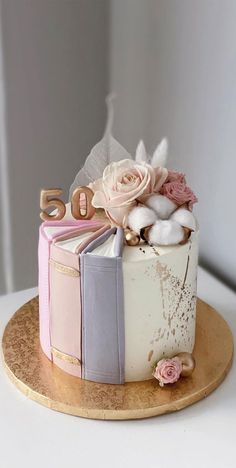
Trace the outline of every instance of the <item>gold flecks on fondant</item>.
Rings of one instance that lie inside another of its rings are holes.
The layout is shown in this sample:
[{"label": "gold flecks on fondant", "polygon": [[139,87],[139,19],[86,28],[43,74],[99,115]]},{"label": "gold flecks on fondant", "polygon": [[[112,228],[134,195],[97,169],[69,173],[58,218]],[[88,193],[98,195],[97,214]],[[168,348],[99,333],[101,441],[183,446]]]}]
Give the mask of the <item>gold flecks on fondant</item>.
[{"label": "gold flecks on fondant", "polygon": [[159,329],[154,331],[153,335],[153,339],[152,342],[158,342],[163,339],[165,335],[167,330],[165,329],[159,328]]},{"label": "gold flecks on fondant", "polygon": [[181,286],[181,291],[179,295],[179,299],[176,305],[176,310],[178,309],[181,302],[183,298],[183,292],[185,287],[188,271],[189,266],[190,254],[192,244],[190,240],[189,245],[189,249],[187,259],[186,267],[184,276],[182,285]]},{"label": "gold flecks on fondant", "polygon": [[171,346],[173,344],[176,351],[184,346],[189,349],[193,347],[195,322],[195,305],[196,303],[195,288],[194,282],[189,284],[188,281],[188,274],[190,259],[191,241],[186,256],[186,265],[182,279],[173,274],[171,269],[167,264],[163,264],[159,259],[153,263],[151,267],[146,267],[145,274],[154,280],[160,282],[162,315],[165,323],[165,325],[162,329],[155,330],[152,341],[149,343],[152,345],[156,342],[160,342],[164,339],[168,341]]},{"label": "gold flecks on fondant", "polygon": [[163,318],[166,319],[165,303],[164,298],[164,285],[167,280],[170,276],[170,272],[167,266],[168,265],[164,265],[158,261],[157,260],[156,267],[156,271],[159,276],[160,281],[160,285],[162,298],[162,302]]},{"label": "gold flecks on fondant", "polygon": [[151,246],[152,250],[155,255],[158,256],[160,255],[156,248],[156,246],[155,248],[152,244]]},{"label": "gold flecks on fondant", "polygon": [[148,355],[148,361],[151,361],[152,355],[153,357],[154,350],[153,349],[151,350],[150,351]]},{"label": "gold flecks on fondant", "polygon": [[159,276],[160,280],[162,280],[164,282],[169,278],[171,274],[170,270],[167,265],[160,263],[162,262],[157,261],[156,266],[156,270]]}]

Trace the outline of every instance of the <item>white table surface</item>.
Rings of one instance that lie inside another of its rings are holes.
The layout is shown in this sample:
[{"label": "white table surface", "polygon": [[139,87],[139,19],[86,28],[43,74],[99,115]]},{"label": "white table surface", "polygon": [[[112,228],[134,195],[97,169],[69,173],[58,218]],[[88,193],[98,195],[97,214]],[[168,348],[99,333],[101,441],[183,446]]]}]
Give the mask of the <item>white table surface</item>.
[{"label": "white table surface", "polygon": [[[179,412],[144,420],[128,421],[102,421],[88,420],[66,415],[52,411],[28,399],[16,389],[6,376],[1,361],[0,368],[0,468],[69,468],[73,467],[120,468],[126,467],[165,468],[214,468],[236,468],[236,371],[234,363],[228,376],[218,389],[205,399]],[[225,317],[236,337],[236,294],[200,268],[198,284],[198,296],[216,308]],[[0,333],[2,334],[5,326],[12,315],[19,307],[36,294],[37,289],[31,289],[0,297]]]}]

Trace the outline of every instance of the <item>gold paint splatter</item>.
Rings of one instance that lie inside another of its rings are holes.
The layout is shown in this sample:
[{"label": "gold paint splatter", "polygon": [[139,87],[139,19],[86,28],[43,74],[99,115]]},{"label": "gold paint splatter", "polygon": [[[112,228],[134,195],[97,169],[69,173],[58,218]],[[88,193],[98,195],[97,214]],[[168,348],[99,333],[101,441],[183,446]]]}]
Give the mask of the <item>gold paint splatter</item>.
[{"label": "gold paint splatter", "polygon": [[151,349],[148,355],[148,361],[151,361],[151,359],[153,355],[154,351],[152,350]]}]

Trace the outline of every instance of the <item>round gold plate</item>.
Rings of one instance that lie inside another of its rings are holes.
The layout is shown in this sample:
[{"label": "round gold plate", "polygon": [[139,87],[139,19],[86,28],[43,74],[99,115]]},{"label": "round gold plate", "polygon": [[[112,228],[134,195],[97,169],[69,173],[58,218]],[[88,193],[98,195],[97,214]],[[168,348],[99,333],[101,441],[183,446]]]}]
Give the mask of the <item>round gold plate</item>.
[{"label": "round gold plate", "polygon": [[179,410],[205,397],[217,387],[223,380],[230,368],[233,354],[233,341],[230,329],[222,316],[204,302],[198,300],[197,309],[196,342],[194,353],[196,361],[196,368],[192,376],[187,378],[182,378],[175,384],[161,388],[156,380],[128,383],[121,385],[100,384],[84,380],[68,375],[55,366],[46,358],[39,345],[38,299],[34,298],[17,311],[6,326],[2,343],[4,364],[9,377],[17,387],[30,398],[53,410],[87,418],[116,420],[145,418]]}]

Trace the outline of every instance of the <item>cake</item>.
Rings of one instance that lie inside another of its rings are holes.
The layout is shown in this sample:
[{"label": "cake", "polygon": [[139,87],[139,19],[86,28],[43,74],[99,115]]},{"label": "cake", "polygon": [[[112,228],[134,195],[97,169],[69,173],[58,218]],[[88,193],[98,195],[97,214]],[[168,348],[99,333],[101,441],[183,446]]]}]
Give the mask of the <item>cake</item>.
[{"label": "cake", "polygon": [[156,378],[161,385],[175,382],[181,376],[190,375],[194,368],[193,352],[195,339],[196,305],[196,289],[198,254],[198,226],[192,210],[197,199],[187,184],[185,175],[166,168],[167,140],[163,140],[151,157],[147,154],[142,140],[138,146],[134,160],[113,137],[108,125],[102,140],[94,147],[71,187],[69,204],[60,211],[60,203],[54,202],[57,211],[49,214],[43,211],[39,237],[39,293],[40,339],[42,350],[53,363],[64,371],[76,377],[106,384],[119,384]]}]

